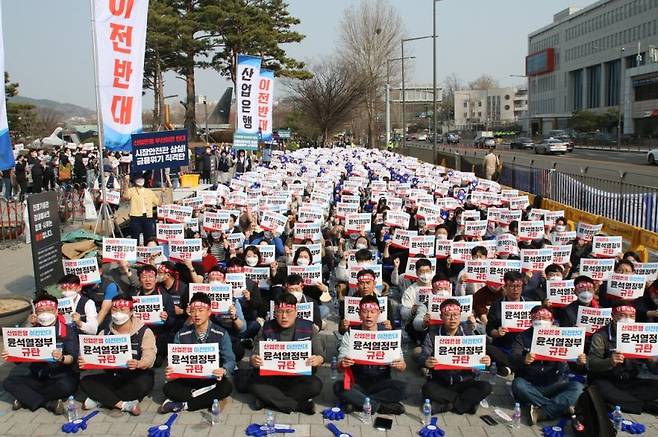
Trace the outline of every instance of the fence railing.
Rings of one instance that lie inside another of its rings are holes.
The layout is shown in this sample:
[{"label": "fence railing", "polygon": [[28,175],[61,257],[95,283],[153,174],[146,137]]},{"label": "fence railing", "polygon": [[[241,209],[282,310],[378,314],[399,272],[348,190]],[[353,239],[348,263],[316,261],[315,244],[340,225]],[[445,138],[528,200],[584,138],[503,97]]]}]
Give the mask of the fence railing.
[{"label": "fence railing", "polygon": [[4,200],[0,200],[0,241],[11,240],[15,240],[21,238],[25,232],[25,224],[23,212],[23,203],[17,200],[7,201]]}]

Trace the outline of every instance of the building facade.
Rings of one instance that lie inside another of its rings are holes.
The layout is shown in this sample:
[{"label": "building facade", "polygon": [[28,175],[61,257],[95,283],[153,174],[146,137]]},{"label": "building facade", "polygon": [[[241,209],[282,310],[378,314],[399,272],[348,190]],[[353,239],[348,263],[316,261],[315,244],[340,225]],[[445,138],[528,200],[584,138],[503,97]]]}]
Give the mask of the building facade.
[{"label": "building facade", "polygon": [[517,124],[522,124],[527,117],[528,101],[527,90],[509,87],[481,90],[465,90],[455,91],[454,102],[454,110],[455,124],[458,129],[472,130],[481,128],[485,130]]},{"label": "building facade", "polygon": [[[570,119],[576,111],[604,112],[610,110],[621,110],[624,115],[623,132],[629,134],[639,133],[635,127],[658,133],[658,116],[644,116],[658,108],[658,96],[656,90],[658,79],[658,64],[654,63],[655,51],[653,47],[658,46],[658,0],[600,0],[583,9],[569,8],[554,15],[552,23],[529,34],[526,62],[526,75],[528,79],[530,126],[533,134],[541,134],[553,129],[568,129]],[[638,120],[638,115],[655,120],[644,121]]]}]

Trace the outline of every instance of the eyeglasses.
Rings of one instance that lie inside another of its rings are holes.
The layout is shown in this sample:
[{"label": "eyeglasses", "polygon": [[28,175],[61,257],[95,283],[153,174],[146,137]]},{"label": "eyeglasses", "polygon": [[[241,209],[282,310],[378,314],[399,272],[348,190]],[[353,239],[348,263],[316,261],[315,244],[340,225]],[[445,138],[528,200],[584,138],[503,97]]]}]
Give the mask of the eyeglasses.
[{"label": "eyeglasses", "polygon": [[277,315],[291,315],[295,313],[296,311],[297,310],[289,309],[284,310],[282,309],[278,309],[280,310],[276,310],[273,312]]},{"label": "eyeglasses", "polygon": [[189,310],[189,314],[192,315],[197,314],[204,313],[208,311],[208,309],[196,308],[190,308]]},{"label": "eyeglasses", "polygon": [[460,313],[445,313],[447,314],[442,314],[442,318],[451,319],[458,319],[462,316],[461,315]]},{"label": "eyeglasses", "polygon": [[513,282],[505,284],[507,287],[513,289],[522,289],[523,287],[523,283]]},{"label": "eyeglasses", "polygon": [[77,284],[61,284],[57,287],[61,290],[77,290],[78,286]]}]

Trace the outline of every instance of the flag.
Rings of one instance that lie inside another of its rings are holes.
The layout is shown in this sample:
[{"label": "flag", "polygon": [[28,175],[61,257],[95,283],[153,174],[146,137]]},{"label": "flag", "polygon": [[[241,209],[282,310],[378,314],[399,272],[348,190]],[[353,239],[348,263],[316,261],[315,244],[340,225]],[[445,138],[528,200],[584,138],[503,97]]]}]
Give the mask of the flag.
[{"label": "flag", "polygon": [[[2,95],[0,99],[0,170],[7,170],[14,167],[15,163],[8,127],[5,93],[4,77],[3,76],[2,89]],[[0,28],[0,72],[4,73],[4,42],[2,32]],[[2,14],[0,8],[0,26],[2,21]]]}]

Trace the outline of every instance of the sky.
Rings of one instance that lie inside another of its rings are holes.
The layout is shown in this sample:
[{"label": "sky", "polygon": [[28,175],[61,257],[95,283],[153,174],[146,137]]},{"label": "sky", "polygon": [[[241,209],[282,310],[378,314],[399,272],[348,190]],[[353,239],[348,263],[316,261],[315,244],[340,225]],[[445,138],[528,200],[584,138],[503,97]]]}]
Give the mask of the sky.
[{"label": "sky", "polygon": [[[92,41],[89,0],[0,0],[5,48],[5,68],[10,74],[12,81],[20,83],[19,93],[24,96],[76,104],[93,109],[95,105]],[[437,71],[439,82],[454,72],[464,84],[484,74],[493,75],[504,87],[522,84],[524,80],[508,76],[524,74],[524,59],[527,54],[527,34],[550,23],[554,14],[570,6],[585,7],[595,0],[442,0],[437,3]],[[302,42],[285,46],[289,54],[300,60],[316,61],[336,50],[341,19],[345,9],[357,4],[359,0],[288,0],[290,13],[302,21],[296,30],[307,36]],[[405,37],[432,35],[432,0],[387,0],[401,13]],[[417,56],[406,77],[407,83],[432,84],[432,40],[428,39],[405,44],[405,56]],[[214,72],[201,70],[196,73],[197,94],[206,95],[210,101],[218,100],[228,85],[227,81]],[[177,94],[183,99],[186,84],[172,74],[167,74],[165,86],[165,95]],[[152,95],[146,94],[143,107],[152,107]]]}]

